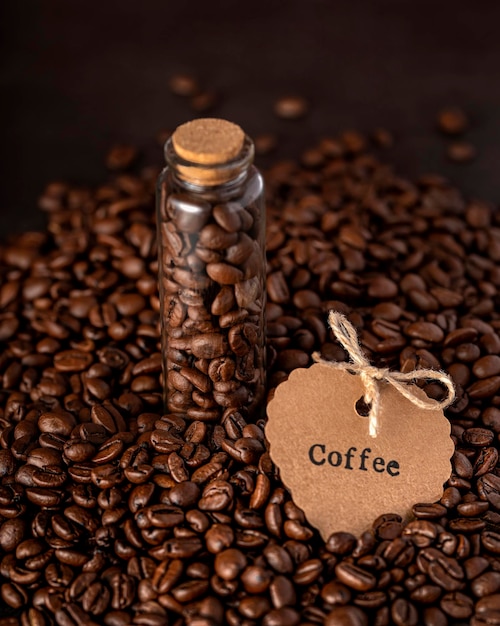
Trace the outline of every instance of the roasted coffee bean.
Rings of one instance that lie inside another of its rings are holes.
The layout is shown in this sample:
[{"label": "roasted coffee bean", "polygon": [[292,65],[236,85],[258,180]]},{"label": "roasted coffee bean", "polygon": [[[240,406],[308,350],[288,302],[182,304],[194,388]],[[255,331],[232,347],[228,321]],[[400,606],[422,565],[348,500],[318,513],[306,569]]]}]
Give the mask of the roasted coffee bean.
[{"label": "roasted coffee bean", "polygon": [[168,593],[176,584],[182,574],[183,568],[182,560],[165,560],[160,563],[155,570],[152,581],[154,587],[160,594]]},{"label": "roasted coffee bean", "polygon": [[116,145],[111,148],[106,157],[106,166],[112,170],[126,170],[133,162],[137,155],[137,151],[135,147],[128,145]]},{"label": "roasted coffee bean", "polygon": [[463,163],[468,162],[472,160],[476,157],[477,151],[475,147],[472,143],[465,141],[454,141],[448,145],[446,154],[450,160],[459,163]]},{"label": "roasted coffee bean", "polygon": [[286,96],[279,99],[275,102],[274,109],[277,116],[286,119],[297,119],[302,117],[307,113],[308,107],[307,101],[302,96]]},{"label": "roasted coffee bean", "polygon": [[300,622],[300,617],[297,611],[290,607],[284,607],[279,609],[275,609],[271,611],[263,618],[262,622],[263,626],[282,626],[286,625],[295,626]]},{"label": "roasted coffee bean", "polygon": [[54,507],[58,505],[62,498],[62,493],[53,489],[38,487],[26,488],[26,495],[29,501],[33,504],[40,507]]},{"label": "roasted coffee bean", "polygon": [[76,426],[76,420],[70,413],[66,412],[60,413],[43,413],[38,420],[38,427],[42,433],[66,436],[67,438],[71,433],[72,429]]},{"label": "roasted coffee bean", "polygon": [[356,544],[356,538],[349,533],[343,532],[336,532],[331,535],[328,540],[326,544],[327,550],[332,553],[341,555],[348,554],[353,550]]},{"label": "roasted coffee bean", "polygon": [[0,527],[0,547],[6,552],[10,552],[16,549],[22,540],[26,529],[26,526],[24,521],[16,517],[17,518],[5,520]]},{"label": "roasted coffee bean", "polygon": [[417,603],[426,604],[430,604],[436,601],[442,594],[442,589],[438,585],[424,584],[412,591],[410,595],[411,599]]},{"label": "roasted coffee bean", "polygon": [[473,599],[460,592],[452,592],[454,593],[445,594],[441,600],[440,605],[444,613],[445,613],[454,619],[458,619],[462,620],[470,618],[473,612]]},{"label": "roasted coffee bean", "polygon": [[469,124],[466,113],[460,107],[447,107],[440,111],[437,118],[437,123],[440,130],[445,133],[451,135],[455,135],[463,133],[467,128]]},{"label": "roasted coffee bean", "polygon": [[234,531],[229,525],[215,523],[210,527],[205,536],[206,545],[208,550],[213,553],[218,554],[226,548],[229,548],[234,541]]},{"label": "roasted coffee bean", "polygon": [[169,89],[176,95],[186,97],[193,96],[197,94],[199,90],[199,86],[195,77],[190,74],[184,73],[178,73],[173,75],[172,75],[168,82]]},{"label": "roasted coffee bean", "polygon": [[325,626],[366,626],[369,624],[367,615],[359,608],[354,606],[341,606],[333,609],[327,616],[325,620]]},{"label": "roasted coffee bean", "polygon": [[411,522],[403,529],[403,536],[407,537],[413,544],[421,548],[425,548],[433,543],[437,536],[437,529],[435,525],[426,520],[416,520],[418,521]]},{"label": "roasted coffee bean", "polygon": [[35,484],[41,487],[57,488],[62,486],[67,481],[67,475],[62,468],[56,465],[47,465],[42,468],[35,468],[32,476]]},{"label": "roasted coffee bean", "polygon": [[287,606],[293,606],[296,602],[296,596],[293,583],[290,579],[282,575],[277,575],[272,581],[269,587],[269,592],[273,606],[278,609]]},{"label": "roasted coffee bean", "polygon": [[45,577],[48,583],[52,587],[59,587],[66,588],[71,584],[73,577],[73,573],[70,567],[67,566],[60,563],[50,563],[45,570]]},{"label": "roasted coffee bean", "polygon": [[242,552],[233,548],[231,548],[218,553],[214,561],[215,572],[224,580],[234,580],[246,566],[246,558]]},{"label": "roasted coffee bean", "polygon": [[126,429],[125,423],[122,417],[116,409],[108,405],[106,406],[97,404],[92,407],[91,414],[91,418],[94,423],[104,427],[109,433],[113,433],[125,431]]},{"label": "roasted coffee bean", "polygon": [[484,597],[496,593],[500,588],[500,573],[495,571],[494,571],[481,574],[472,581],[471,586],[474,595],[478,597]]},{"label": "roasted coffee bean", "polygon": [[28,598],[26,593],[23,587],[14,583],[4,583],[0,588],[0,594],[4,602],[11,608],[18,609],[26,605]]},{"label": "roasted coffee bean", "polygon": [[82,608],[93,615],[101,615],[108,607],[110,599],[110,593],[107,587],[97,581],[90,584],[81,597]]},{"label": "roasted coffee bean", "polygon": [[145,511],[148,519],[152,525],[161,528],[170,528],[181,524],[184,518],[184,515],[180,509],[166,505],[160,504],[149,506]]},{"label": "roasted coffee bean", "polygon": [[446,508],[440,504],[437,503],[433,504],[417,504],[413,506],[413,513],[417,518],[422,519],[438,519],[446,515]]},{"label": "roasted coffee bean", "polygon": [[173,486],[169,493],[169,498],[172,503],[173,504],[182,508],[192,506],[198,501],[200,494],[200,490],[197,484],[187,481],[185,481]]},{"label": "roasted coffee bean", "polygon": [[350,564],[346,562],[343,562],[335,567],[335,573],[341,582],[342,582],[349,587],[358,591],[367,591],[373,588],[376,584],[376,578],[369,572],[358,566]]},{"label": "roasted coffee bean", "polygon": [[263,133],[254,137],[254,141],[256,154],[260,156],[267,155],[274,151],[277,145],[277,139],[275,135],[271,133]]},{"label": "roasted coffee bean", "polygon": [[494,554],[500,554],[500,534],[494,531],[486,530],[481,535],[481,541],[483,545],[486,549]]},{"label": "roasted coffee bean", "polygon": [[213,480],[204,490],[201,498],[198,504],[199,508],[203,511],[217,511],[224,510],[232,502],[233,494],[233,489],[231,485],[225,481],[219,480]]},{"label": "roasted coffee bean", "polygon": [[418,622],[418,614],[416,609],[413,604],[402,598],[398,598],[393,602],[391,609],[391,616],[393,621],[396,626],[416,626]]},{"label": "roasted coffee bean", "polygon": [[91,364],[94,358],[88,353],[77,350],[69,350],[67,351],[59,352],[54,357],[54,365],[57,370],[61,372],[78,372],[86,370]]}]

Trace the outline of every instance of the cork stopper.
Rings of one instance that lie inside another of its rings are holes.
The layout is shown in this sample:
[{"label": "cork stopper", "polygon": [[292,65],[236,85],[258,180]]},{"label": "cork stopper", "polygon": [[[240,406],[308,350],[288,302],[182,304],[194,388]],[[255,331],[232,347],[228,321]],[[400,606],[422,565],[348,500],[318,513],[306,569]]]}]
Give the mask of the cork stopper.
[{"label": "cork stopper", "polygon": [[235,176],[234,168],[217,167],[229,163],[238,157],[243,150],[245,139],[245,134],[239,126],[226,120],[214,118],[203,118],[188,122],[178,127],[172,135],[172,144],[176,154],[190,165],[182,164],[177,167],[186,179],[194,183],[214,185],[223,183]]}]

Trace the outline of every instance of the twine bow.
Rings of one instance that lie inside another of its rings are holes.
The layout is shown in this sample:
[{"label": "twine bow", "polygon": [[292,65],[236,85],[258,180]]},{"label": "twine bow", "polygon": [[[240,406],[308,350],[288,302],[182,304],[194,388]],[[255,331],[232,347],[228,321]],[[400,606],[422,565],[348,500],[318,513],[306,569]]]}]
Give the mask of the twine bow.
[{"label": "twine bow", "polygon": [[[378,368],[370,364],[362,353],[357,334],[355,329],[345,316],[334,311],[329,312],[328,323],[336,338],[347,352],[350,358],[350,362],[335,362],[324,360],[318,352],[313,353],[312,357],[315,362],[324,364],[336,369],[354,373],[360,376],[364,386],[364,402],[370,406],[368,417],[369,423],[369,435],[374,438],[378,435],[378,417],[380,405],[380,395],[379,380],[391,385],[402,395],[419,408],[429,410],[444,409],[452,404],[455,398],[455,389],[452,381],[446,373],[430,369],[422,369],[404,373],[396,371],[391,371],[387,368]],[[438,401],[430,398],[422,399],[414,394],[413,385],[405,384],[417,380],[434,380],[446,387],[448,393],[444,400]]]}]

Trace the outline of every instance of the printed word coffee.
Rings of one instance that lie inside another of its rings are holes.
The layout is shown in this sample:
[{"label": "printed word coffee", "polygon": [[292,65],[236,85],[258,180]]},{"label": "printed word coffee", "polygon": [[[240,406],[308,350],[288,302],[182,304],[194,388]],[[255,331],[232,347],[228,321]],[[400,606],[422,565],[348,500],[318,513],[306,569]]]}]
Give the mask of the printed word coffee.
[{"label": "printed word coffee", "polygon": [[378,473],[386,472],[391,476],[398,476],[400,473],[400,465],[398,461],[390,460],[387,464],[384,458],[380,457],[376,457],[371,461],[368,462],[369,456],[372,451],[371,448],[364,448],[357,455],[358,449],[353,446],[349,447],[345,454],[335,450],[328,451],[326,445],[316,443],[311,446],[308,453],[310,462],[314,465],[319,466],[327,464],[332,467],[353,470],[368,471],[371,469]]}]

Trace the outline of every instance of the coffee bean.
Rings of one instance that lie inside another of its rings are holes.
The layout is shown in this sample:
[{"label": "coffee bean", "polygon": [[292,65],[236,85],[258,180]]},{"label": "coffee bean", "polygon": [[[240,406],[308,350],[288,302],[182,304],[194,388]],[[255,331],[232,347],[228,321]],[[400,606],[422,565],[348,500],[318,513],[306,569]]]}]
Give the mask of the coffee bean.
[{"label": "coffee bean", "polygon": [[341,582],[342,582],[349,587],[358,591],[367,591],[373,588],[376,584],[376,578],[369,572],[355,565],[352,565],[346,562],[343,562],[335,567],[335,573]]},{"label": "coffee bean", "polygon": [[451,135],[455,135],[463,133],[467,129],[469,122],[466,114],[460,107],[446,107],[439,112],[437,119],[437,123],[440,130],[445,133]]},{"label": "coffee bean", "polygon": [[402,598],[398,598],[393,602],[391,609],[391,616],[394,623],[398,626],[415,626],[418,622],[418,614],[416,609],[413,604]]},{"label": "coffee bean", "polygon": [[112,170],[124,170],[129,168],[137,157],[137,151],[134,146],[126,145],[116,145],[111,148],[106,157],[106,166]]},{"label": "coffee bean", "polygon": [[41,432],[51,434],[66,436],[66,437],[70,435],[72,430],[76,424],[76,421],[70,413],[66,412],[59,413],[44,413],[39,417],[38,426]]},{"label": "coffee bean", "polygon": [[437,527],[429,521],[425,520],[417,520],[409,523],[403,530],[403,536],[407,537],[413,544],[419,547],[424,548],[431,545],[437,537]]},{"label": "coffee bean", "polygon": [[487,511],[489,507],[488,502],[479,501],[467,502],[462,503],[457,506],[457,512],[461,515],[465,517],[473,517],[481,515]]},{"label": "coffee bean", "polygon": [[269,297],[274,303],[284,303],[288,302],[290,295],[289,289],[284,276],[280,270],[279,272],[271,273],[267,279],[267,289]]},{"label": "coffee bean", "polygon": [[497,592],[500,588],[500,574],[497,572],[486,572],[475,578],[471,584],[472,590],[475,596],[480,597],[488,596]]},{"label": "coffee bean", "polygon": [[19,609],[27,603],[28,599],[27,595],[23,587],[14,583],[4,583],[0,588],[0,593],[3,600],[8,606],[15,609]]},{"label": "coffee bean", "polygon": [[479,620],[483,620],[487,623],[490,622],[498,621],[498,617],[500,613],[500,594],[493,594],[493,595],[480,599],[477,603],[475,608],[476,610],[476,616]]},{"label": "coffee bean", "polygon": [[38,487],[35,487],[26,489],[26,495],[31,503],[41,507],[55,507],[60,503],[62,495],[60,492],[51,489]]},{"label": "coffee bean", "polygon": [[307,113],[308,107],[307,101],[302,96],[286,96],[277,100],[274,105],[274,109],[277,116],[286,119],[297,119],[302,117]]},{"label": "coffee bean", "polygon": [[173,504],[183,508],[194,505],[199,500],[200,491],[199,487],[194,483],[188,481],[184,481],[175,486],[170,490],[169,495],[170,500]]},{"label": "coffee bean", "polygon": [[440,605],[444,612],[451,617],[455,619],[467,619],[473,614],[473,602],[471,598],[460,592],[453,592],[455,593],[446,594],[442,599]]},{"label": "coffee bean", "polygon": [[245,557],[241,551],[233,548],[229,548],[217,554],[214,564],[215,571],[223,580],[234,580],[245,567],[247,562]]},{"label": "coffee bean", "polygon": [[0,527],[0,547],[6,552],[10,552],[16,549],[20,542],[21,542],[25,532],[25,523],[19,518],[5,520]]},{"label": "coffee bean", "polygon": [[475,362],[472,370],[475,376],[479,378],[486,378],[500,374],[500,357],[497,355],[487,355],[480,358]]},{"label": "coffee bean", "polygon": [[115,408],[112,412],[109,406],[105,407],[105,406],[96,404],[92,407],[91,414],[91,418],[94,423],[103,427],[110,433],[121,432],[126,429],[124,420]]},{"label": "coffee bean", "polygon": [[179,73],[172,75],[168,82],[169,88],[173,94],[185,97],[194,96],[199,90],[199,86],[195,78],[191,74],[183,73]]},{"label": "coffee bean", "polygon": [[207,532],[205,536],[206,545],[209,552],[217,554],[232,544],[234,540],[234,531],[229,525],[214,523]]},{"label": "coffee bean", "polygon": [[440,597],[442,593],[442,589],[437,585],[425,584],[418,587],[410,594],[411,600],[412,600],[418,603],[426,604],[430,604],[436,601]]},{"label": "coffee bean", "polygon": [[91,364],[93,360],[92,355],[78,350],[67,350],[69,351],[58,352],[54,357],[54,365],[57,370],[63,372],[78,372],[86,370]]},{"label": "coffee bean", "polygon": [[233,495],[233,489],[231,485],[225,481],[219,480],[213,480],[204,490],[198,505],[201,510],[218,511],[225,509],[232,501]]},{"label": "coffee bean", "polygon": [[496,532],[487,530],[482,532],[481,539],[482,543],[486,549],[494,554],[500,554],[500,534]]},{"label": "coffee bean", "polygon": [[415,516],[420,519],[438,519],[446,515],[446,509],[443,505],[436,503],[432,504],[415,504],[412,509]]},{"label": "coffee bean", "polygon": [[464,163],[472,161],[476,156],[477,152],[475,146],[469,142],[463,141],[455,141],[448,145],[446,154],[451,161],[458,163]]},{"label": "coffee bean", "polygon": [[67,481],[67,475],[62,468],[56,465],[46,465],[43,469],[39,468],[36,468],[33,473],[33,480],[35,484],[41,487],[57,488],[62,486]]},{"label": "coffee bean", "polygon": [[82,608],[89,613],[96,615],[100,615],[108,608],[110,597],[110,591],[102,583],[95,581],[86,590],[81,598]]},{"label": "coffee bean", "polygon": [[224,263],[208,263],[206,267],[206,272],[211,279],[221,285],[235,284],[241,282],[244,276],[243,272],[234,266]]},{"label": "coffee bean", "polygon": [[470,428],[465,431],[463,435],[463,439],[465,443],[472,446],[476,446],[483,447],[487,446],[491,444],[494,438],[494,434],[492,431],[482,428]]},{"label": "coffee bean", "polygon": [[264,156],[269,154],[274,151],[277,145],[277,139],[275,135],[271,133],[263,133],[254,137],[254,141],[256,154],[260,156]]},{"label": "coffee bean", "polygon": [[341,555],[348,554],[353,550],[356,544],[356,538],[349,533],[343,532],[336,532],[331,535],[326,543],[326,547],[328,551],[332,553]]},{"label": "coffee bean", "polygon": [[297,626],[300,621],[300,615],[292,608],[288,607],[284,607],[279,609],[275,609],[271,611],[263,618],[262,622],[263,626]]},{"label": "coffee bean", "polygon": [[415,322],[406,327],[406,332],[409,336],[431,342],[440,342],[444,338],[444,334],[441,328],[440,328],[435,324],[427,322]]},{"label": "coffee bean", "polygon": [[159,552],[158,556],[163,555],[167,558],[172,558],[187,559],[192,557],[200,551],[202,547],[201,542],[197,537],[180,537],[175,539],[169,540],[164,543]]},{"label": "coffee bean", "polygon": [[325,626],[367,626],[369,622],[366,614],[360,609],[354,606],[341,606],[333,609],[327,616],[325,622]]}]

